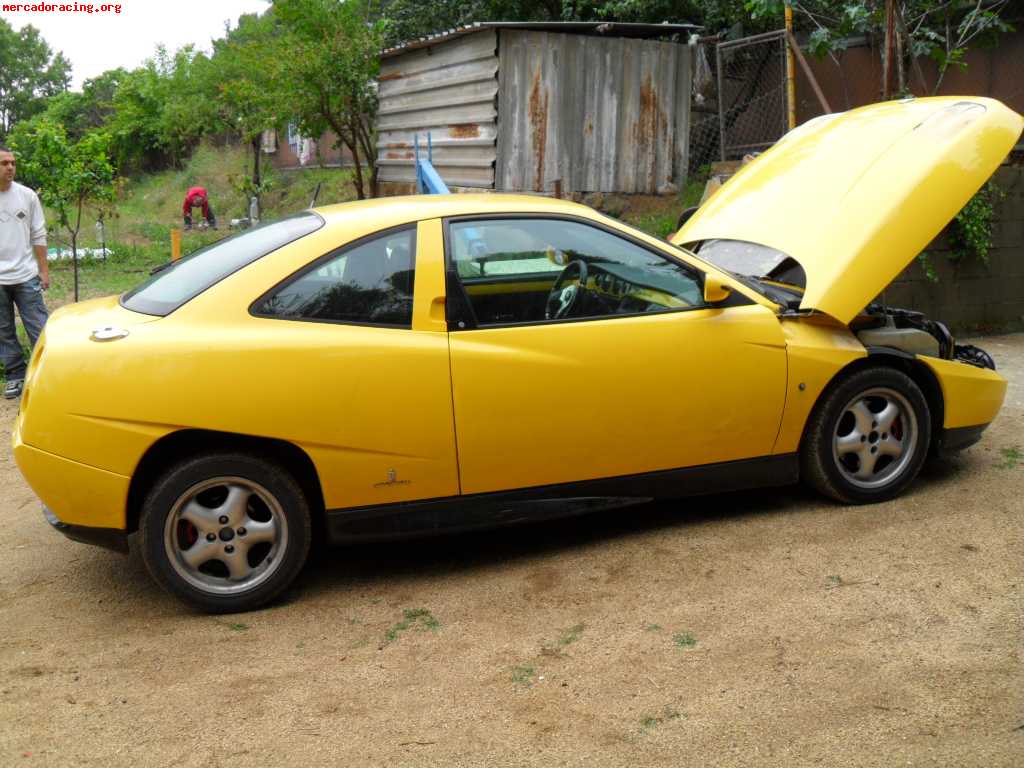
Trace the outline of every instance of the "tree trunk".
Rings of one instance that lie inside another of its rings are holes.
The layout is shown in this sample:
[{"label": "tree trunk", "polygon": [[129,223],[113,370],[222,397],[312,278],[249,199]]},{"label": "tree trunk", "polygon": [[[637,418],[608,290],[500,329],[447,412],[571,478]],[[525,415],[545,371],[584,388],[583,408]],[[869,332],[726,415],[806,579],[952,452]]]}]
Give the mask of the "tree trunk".
[{"label": "tree trunk", "polygon": [[77,254],[77,232],[72,232],[71,237],[74,283],[74,301],[79,302],[79,274]]},{"label": "tree trunk", "polygon": [[77,235],[80,229],[82,210],[84,200],[82,195],[80,195],[78,201],[76,224],[74,229],[70,231],[71,237],[73,265],[74,283],[74,301],[79,302],[79,267],[77,253]]},{"label": "tree trunk", "polygon": [[358,142],[354,141],[350,142],[346,140],[344,142],[352,153],[354,163],[356,190],[358,199],[362,200],[366,198]]},{"label": "tree trunk", "polygon": [[337,137],[339,147],[342,145],[349,148],[353,155],[355,164],[355,182],[357,198],[361,200],[366,198],[364,187],[361,165],[357,148],[358,142],[354,136],[350,138],[347,133],[339,123],[335,120],[334,115],[325,112],[321,113]]},{"label": "tree trunk", "polygon": [[257,211],[261,206],[260,194],[261,182],[260,157],[261,143],[261,133],[251,140],[254,156],[253,176],[252,180],[254,191],[254,195],[257,200]]},{"label": "tree trunk", "polygon": [[359,143],[365,156],[370,176],[370,193],[372,197],[378,197],[378,171],[371,134],[366,122],[361,117],[356,117],[353,130],[357,137]]}]

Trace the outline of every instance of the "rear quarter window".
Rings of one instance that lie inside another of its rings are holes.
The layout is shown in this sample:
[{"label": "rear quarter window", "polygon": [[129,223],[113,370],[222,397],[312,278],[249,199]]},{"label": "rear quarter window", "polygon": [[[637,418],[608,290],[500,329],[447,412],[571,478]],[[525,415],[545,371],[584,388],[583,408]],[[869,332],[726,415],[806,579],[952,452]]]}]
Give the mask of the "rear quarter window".
[{"label": "rear quarter window", "polygon": [[324,223],[322,218],[311,210],[279,221],[268,223],[217,242],[195,252],[166,267],[143,283],[122,296],[121,305],[130,310],[151,315],[166,316],[224,278],[270,253],[319,229]]}]

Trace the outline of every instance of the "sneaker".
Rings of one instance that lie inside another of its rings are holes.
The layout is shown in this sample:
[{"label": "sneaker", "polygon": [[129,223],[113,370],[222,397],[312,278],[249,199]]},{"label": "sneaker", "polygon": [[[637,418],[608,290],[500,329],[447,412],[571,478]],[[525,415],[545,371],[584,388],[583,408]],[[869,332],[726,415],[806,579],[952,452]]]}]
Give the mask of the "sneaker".
[{"label": "sneaker", "polygon": [[4,399],[14,399],[20,396],[22,393],[24,383],[23,379],[7,380],[4,390]]}]

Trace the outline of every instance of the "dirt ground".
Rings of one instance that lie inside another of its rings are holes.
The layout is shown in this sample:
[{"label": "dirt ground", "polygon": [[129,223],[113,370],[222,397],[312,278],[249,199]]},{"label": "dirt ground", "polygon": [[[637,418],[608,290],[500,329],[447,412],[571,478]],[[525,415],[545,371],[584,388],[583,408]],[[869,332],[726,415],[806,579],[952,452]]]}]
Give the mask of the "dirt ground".
[{"label": "dirt ground", "polygon": [[[417,766],[857,765],[1024,766],[1024,601],[1024,468],[1013,448],[1024,450],[1024,334],[981,339],[1012,383],[1002,413],[979,446],[930,468],[903,499],[873,507],[841,508],[799,489],[711,497],[471,536],[333,550],[313,561],[281,604],[257,613],[218,618],[192,614],[152,584],[136,551],[128,558],[66,540],[47,527],[5,444],[0,449],[0,515],[5,522],[0,587],[0,765],[152,766],[362,765]],[[8,431],[16,408],[5,402],[0,418]]]}]

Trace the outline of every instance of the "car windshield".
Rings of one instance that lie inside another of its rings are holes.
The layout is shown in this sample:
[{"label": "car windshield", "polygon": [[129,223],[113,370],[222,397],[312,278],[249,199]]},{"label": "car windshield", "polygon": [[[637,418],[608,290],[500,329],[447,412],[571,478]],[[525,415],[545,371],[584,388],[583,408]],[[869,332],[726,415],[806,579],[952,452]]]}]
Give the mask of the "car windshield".
[{"label": "car windshield", "polygon": [[150,315],[165,316],[229,275],[283,246],[309,234],[323,226],[323,218],[310,210],[282,220],[260,226],[214,243],[162,268],[145,282],[125,294],[121,299],[121,305],[130,310]]}]

